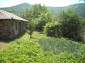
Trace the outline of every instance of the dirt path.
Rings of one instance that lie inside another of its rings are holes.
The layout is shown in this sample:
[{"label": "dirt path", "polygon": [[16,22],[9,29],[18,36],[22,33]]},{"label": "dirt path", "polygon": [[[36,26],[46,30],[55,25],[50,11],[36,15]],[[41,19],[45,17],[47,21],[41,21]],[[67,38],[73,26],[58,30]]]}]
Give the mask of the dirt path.
[{"label": "dirt path", "polygon": [[1,51],[3,47],[4,48],[7,44],[8,43],[0,42],[0,49]]}]

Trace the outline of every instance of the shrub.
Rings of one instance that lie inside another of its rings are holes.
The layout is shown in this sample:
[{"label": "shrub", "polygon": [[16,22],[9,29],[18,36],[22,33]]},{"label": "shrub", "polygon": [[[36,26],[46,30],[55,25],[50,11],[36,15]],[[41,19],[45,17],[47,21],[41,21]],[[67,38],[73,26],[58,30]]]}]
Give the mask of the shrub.
[{"label": "shrub", "polygon": [[70,10],[66,11],[68,12],[63,12],[61,13],[59,22],[53,22],[46,24],[46,25],[44,30],[47,36],[58,37],[63,37],[67,38],[78,41],[82,41],[83,40],[82,31],[82,24],[80,19],[77,15],[77,14]]},{"label": "shrub", "polygon": [[81,41],[82,39],[81,33],[82,29],[81,23],[79,18],[77,14],[74,12],[70,10],[69,10],[65,12],[63,12],[61,13],[60,18],[61,21],[60,22],[62,25],[62,29],[63,37],[64,37],[76,40]]},{"label": "shrub", "polygon": [[52,22],[53,18],[54,19],[51,13],[49,12],[45,13],[41,13],[41,14],[38,19],[39,19],[38,22],[37,27],[36,25],[36,30],[42,32],[44,27],[46,24],[46,23],[51,22]]},{"label": "shrub", "polygon": [[61,35],[61,24],[58,22],[50,22],[52,23],[47,23],[44,29],[44,33],[48,36],[55,37],[61,37],[62,33]]}]

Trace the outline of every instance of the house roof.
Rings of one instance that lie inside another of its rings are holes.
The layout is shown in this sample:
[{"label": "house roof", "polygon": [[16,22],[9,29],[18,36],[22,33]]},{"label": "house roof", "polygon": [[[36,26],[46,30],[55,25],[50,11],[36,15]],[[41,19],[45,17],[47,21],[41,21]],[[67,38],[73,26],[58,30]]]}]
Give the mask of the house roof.
[{"label": "house roof", "polygon": [[15,19],[17,20],[28,21],[14,14],[0,9],[0,19]]}]

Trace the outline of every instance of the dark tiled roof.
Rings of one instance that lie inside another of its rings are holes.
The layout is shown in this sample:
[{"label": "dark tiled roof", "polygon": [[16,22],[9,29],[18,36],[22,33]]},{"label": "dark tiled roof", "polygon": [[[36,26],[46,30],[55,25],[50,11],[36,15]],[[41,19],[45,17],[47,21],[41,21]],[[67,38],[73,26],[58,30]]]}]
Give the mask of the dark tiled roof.
[{"label": "dark tiled roof", "polygon": [[16,15],[6,11],[0,9],[0,19],[15,19],[17,20],[28,21],[24,19],[20,17],[19,17]]}]

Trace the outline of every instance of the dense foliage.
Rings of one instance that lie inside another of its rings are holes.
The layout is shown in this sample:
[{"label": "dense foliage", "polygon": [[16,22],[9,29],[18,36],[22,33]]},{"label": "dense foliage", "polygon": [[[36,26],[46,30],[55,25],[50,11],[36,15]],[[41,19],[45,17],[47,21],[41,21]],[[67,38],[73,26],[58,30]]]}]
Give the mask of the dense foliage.
[{"label": "dense foliage", "polygon": [[[29,20],[29,24],[31,20],[32,22],[32,20],[36,23],[36,27],[35,25],[37,31],[42,31],[43,29],[43,28],[47,22],[52,21],[53,17],[52,19],[52,14],[49,12],[45,6],[41,6],[41,4],[37,4],[33,5],[34,6],[30,9],[27,9],[23,12],[22,12],[21,16],[26,19]],[[34,25],[33,23],[32,25]]]},{"label": "dense foliage", "polygon": [[[0,63],[84,63],[85,61],[85,52],[84,54],[85,50],[85,46],[84,44],[76,43],[70,40],[64,39],[62,39],[50,38],[43,35],[34,34],[33,37],[37,39],[34,39],[28,40],[29,36],[30,35],[26,34],[21,38],[11,42],[6,48],[1,51],[0,52]],[[38,37],[38,38],[36,37],[37,35]],[[43,46],[43,50],[42,48]],[[54,53],[51,53],[52,52]]]},{"label": "dense foliage", "polygon": [[[72,11],[68,10],[69,11],[63,11],[60,15],[59,20],[53,18],[56,18],[49,12],[45,6],[41,6],[40,4],[35,4],[31,9],[27,9],[23,12],[21,14],[22,17],[28,20],[27,26],[27,30],[29,33],[28,35],[27,33],[22,37],[17,39],[7,44],[6,48],[4,48],[4,49],[0,51],[0,63],[85,63],[85,44],[79,43],[75,41],[71,41],[74,40],[80,41],[83,40],[82,34],[83,36],[82,26],[82,24],[84,29],[85,20],[80,21],[82,20],[77,16],[77,14]],[[43,29],[44,27],[44,33],[46,34],[40,34],[40,33]],[[36,29],[39,32],[35,33],[37,32],[33,33],[33,31]],[[11,10],[10,12],[12,12]],[[34,38],[31,38],[32,37]],[[32,39],[29,39],[30,38]],[[73,40],[70,40],[71,39]]]},{"label": "dense foliage", "polygon": [[84,40],[83,39],[82,40],[83,36],[81,36],[82,30],[82,24],[80,20],[80,19],[76,13],[70,10],[69,10],[65,12],[63,12],[61,13],[60,18],[60,22],[62,25],[62,29],[63,37],[64,37],[76,40],[80,41]]},{"label": "dense foliage", "polygon": [[[22,17],[28,20],[28,23],[27,28],[29,31],[30,37],[35,29],[36,30],[40,32],[43,31],[44,25],[45,27],[45,29],[44,30],[47,36],[58,37],[63,37],[78,41],[83,41],[83,36],[81,35],[84,35],[80,33],[82,33],[82,26],[80,21],[81,21],[77,14],[74,12],[70,10],[66,11],[63,11],[60,15],[60,20],[57,20],[60,21],[57,25],[55,22],[53,24],[53,21],[58,21],[55,19],[55,18],[47,9],[45,6],[41,6],[41,4],[36,4],[34,5],[33,5],[31,9],[27,9],[23,12],[21,14]],[[47,23],[50,22],[49,24]]]},{"label": "dense foliage", "polygon": [[53,21],[53,22],[50,23],[50,22],[46,24],[45,29],[44,27],[44,32],[47,36],[56,37],[61,37],[62,34],[61,29],[61,24],[58,22]]},{"label": "dense foliage", "polygon": [[60,17],[59,21],[55,22],[53,22],[47,23],[44,30],[47,36],[58,37],[63,37],[75,40],[80,41],[84,40],[83,39],[83,38],[82,34],[81,34],[83,30],[82,27],[82,23],[80,19],[77,15],[77,14],[70,10],[66,11],[64,11],[60,14],[59,19]]}]

